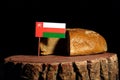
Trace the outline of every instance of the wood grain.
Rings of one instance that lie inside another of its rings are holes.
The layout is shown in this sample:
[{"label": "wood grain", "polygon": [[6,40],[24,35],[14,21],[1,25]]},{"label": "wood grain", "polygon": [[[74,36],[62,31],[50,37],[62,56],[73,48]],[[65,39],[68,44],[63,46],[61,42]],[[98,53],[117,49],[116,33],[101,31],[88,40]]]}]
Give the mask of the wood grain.
[{"label": "wood grain", "polygon": [[118,73],[118,59],[116,54],[114,53],[102,53],[100,54],[93,55],[81,56],[57,56],[53,55],[45,56],[39,56],[21,55],[11,56],[5,59],[4,68],[5,75],[4,78],[6,80],[119,80]]}]

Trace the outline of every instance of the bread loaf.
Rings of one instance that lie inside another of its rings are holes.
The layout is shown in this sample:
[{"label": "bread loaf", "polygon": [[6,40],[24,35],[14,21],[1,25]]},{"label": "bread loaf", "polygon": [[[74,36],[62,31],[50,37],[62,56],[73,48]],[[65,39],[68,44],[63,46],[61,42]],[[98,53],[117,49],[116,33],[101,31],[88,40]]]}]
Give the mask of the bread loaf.
[{"label": "bread loaf", "polygon": [[[73,28],[71,29],[67,29],[66,33],[66,37],[65,39],[55,38],[42,38],[40,43],[41,53],[43,55],[53,54],[68,55],[84,55],[95,54],[107,51],[107,44],[105,38],[98,33],[92,30],[83,29],[79,28]],[[63,53],[65,54],[60,54]]]}]

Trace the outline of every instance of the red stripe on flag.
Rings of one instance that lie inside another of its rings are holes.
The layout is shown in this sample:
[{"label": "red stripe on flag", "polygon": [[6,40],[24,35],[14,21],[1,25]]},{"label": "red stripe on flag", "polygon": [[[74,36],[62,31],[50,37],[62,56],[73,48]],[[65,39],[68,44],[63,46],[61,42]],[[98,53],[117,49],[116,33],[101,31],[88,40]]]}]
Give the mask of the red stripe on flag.
[{"label": "red stripe on flag", "polygon": [[61,33],[65,33],[65,29],[57,28],[44,28],[43,31],[46,32],[50,32]]},{"label": "red stripe on flag", "polygon": [[42,37],[43,29],[43,22],[36,22],[36,27],[35,31],[36,29],[35,33],[35,37]]}]

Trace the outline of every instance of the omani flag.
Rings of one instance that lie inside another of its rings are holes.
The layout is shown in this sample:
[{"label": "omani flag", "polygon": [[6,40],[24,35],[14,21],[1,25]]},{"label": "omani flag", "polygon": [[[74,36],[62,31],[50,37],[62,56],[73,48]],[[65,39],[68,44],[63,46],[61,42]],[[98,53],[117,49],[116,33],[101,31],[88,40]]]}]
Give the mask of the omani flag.
[{"label": "omani flag", "polygon": [[35,37],[40,37],[53,38],[65,38],[66,26],[66,24],[64,23],[60,23],[46,22],[36,22],[36,27],[35,31],[36,29],[35,33]]}]

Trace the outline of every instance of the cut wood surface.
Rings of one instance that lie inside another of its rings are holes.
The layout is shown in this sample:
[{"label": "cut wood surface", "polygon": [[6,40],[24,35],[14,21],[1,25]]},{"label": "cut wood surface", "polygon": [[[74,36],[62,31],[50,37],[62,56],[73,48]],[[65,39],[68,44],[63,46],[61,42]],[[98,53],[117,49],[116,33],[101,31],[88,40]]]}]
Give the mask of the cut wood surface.
[{"label": "cut wood surface", "polygon": [[58,56],[52,55],[46,56],[42,56],[24,55],[20,55],[12,56],[5,58],[4,72],[5,77],[3,78],[6,80],[119,80],[118,73],[118,59],[116,54],[114,53],[103,53],[94,55],[78,56]]}]

